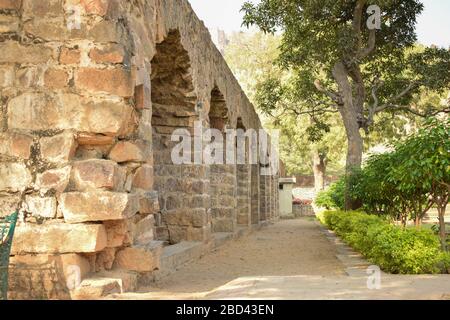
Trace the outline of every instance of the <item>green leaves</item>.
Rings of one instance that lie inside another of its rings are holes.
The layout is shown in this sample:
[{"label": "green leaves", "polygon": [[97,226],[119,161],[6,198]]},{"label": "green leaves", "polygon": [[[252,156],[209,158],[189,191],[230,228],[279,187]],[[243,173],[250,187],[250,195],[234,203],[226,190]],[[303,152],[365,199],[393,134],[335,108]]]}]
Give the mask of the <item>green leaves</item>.
[{"label": "green leaves", "polygon": [[390,224],[382,218],[360,212],[327,211],[323,215],[323,219],[326,225],[344,239],[350,245],[360,252],[373,263],[380,266],[384,270],[391,273],[412,274],[434,273],[445,272],[450,264],[450,254],[441,251],[438,238],[429,230],[402,229],[396,226]]}]

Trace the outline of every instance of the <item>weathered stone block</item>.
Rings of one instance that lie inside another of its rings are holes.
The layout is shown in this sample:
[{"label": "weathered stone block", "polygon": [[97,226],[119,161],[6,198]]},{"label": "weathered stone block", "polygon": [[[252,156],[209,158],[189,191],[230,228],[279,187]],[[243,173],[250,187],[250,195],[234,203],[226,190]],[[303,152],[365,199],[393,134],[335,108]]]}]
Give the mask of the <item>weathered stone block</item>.
[{"label": "weathered stone block", "polygon": [[69,132],[63,132],[63,133],[50,137],[41,138],[40,142],[42,158],[48,161],[53,162],[66,162],[72,159],[75,154],[76,149],[77,145],[73,133]]},{"label": "weathered stone block", "polygon": [[16,16],[4,15],[0,15],[0,33],[9,33],[18,32],[20,24],[20,18]]},{"label": "weathered stone block", "polygon": [[105,248],[107,243],[107,238],[104,226],[99,224],[80,224],[52,223],[40,225],[27,223],[18,225],[15,234],[12,249],[12,254],[37,253],[75,253],[73,252],[84,253],[99,252]]},{"label": "weathered stone block", "polygon": [[158,197],[158,193],[156,192],[142,192],[144,193],[140,193],[139,206],[139,212],[142,214],[151,214],[155,213],[160,210]]},{"label": "weathered stone block", "polygon": [[92,160],[78,161],[73,164],[72,177],[72,181],[74,188],[78,191],[82,191],[99,189],[114,190],[118,190],[122,189],[126,178],[126,169],[118,166],[115,162],[109,160],[93,159]]},{"label": "weathered stone block", "polygon": [[44,80],[45,86],[51,89],[61,89],[67,87],[68,81],[69,81],[69,77],[66,71],[58,69],[48,69],[45,74],[44,76]]},{"label": "weathered stone block", "polygon": [[48,170],[42,173],[37,175],[36,185],[42,192],[46,193],[51,190],[52,190],[59,194],[65,191],[69,183],[71,169],[70,165],[63,168]]},{"label": "weathered stone block", "polygon": [[12,10],[20,8],[21,2],[21,0],[0,0],[0,9],[3,10]]},{"label": "weathered stone block", "polygon": [[12,194],[3,194],[5,195],[0,195],[0,217],[3,217],[8,215],[18,210],[21,199],[20,195],[18,194],[10,195]]},{"label": "weathered stone block", "polygon": [[54,17],[63,16],[64,14],[63,6],[63,2],[59,0],[43,0],[39,1],[31,0],[23,0],[23,12],[25,16],[30,17]]},{"label": "weathered stone block", "polygon": [[153,243],[143,246],[137,245],[120,250],[116,255],[115,267],[127,270],[139,272],[149,272],[160,268],[160,258],[162,251],[162,242],[156,241],[151,242]]},{"label": "weathered stone block", "polygon": [[70,291],[80,284],[83,279],[90,273],[90,266],[88,260],[79,254],[67,254],[55,255],[39,254],[37,255],[18,255],[11,257],[11,263],[13,266],[10,270],[10,294],[9,298],[14,299],[70,299]]},{"label": "weathered stone block", "polygon": [[112,145],[115,141],[114,137],[102,135],[85,133],[79,133],[77,137],[77,141],[79,145],[97,146],[101,146]]},{"label": "weathered stone block", "polygon": [[149,191],[153,189],[153,167],[148,165],[143,165],[137,169],[135,173],[133,178],[132,187],[135,189],[139,189]]},{"label": "weathered stone block", "polygon": [[96,48],[92,49],[89,54],[90,59],[94,62],[102,64],[103,63],[119,64],[124,61],[125,53],[123,47],[119,45],[113,44],[114,45],[109,45],[103,48],[104,49]]},{"label": "weathered stone block", "polygon": [[0,163],[0,191],[10,191],[14,192],[23,191],[26,187],[30,185],[32,181],[32,176],[28,168],[24,164],[18,163]]},{"label": "weathered stone block", "polygon": [[134,93],[134,86],[131,74],[131,72],[122,68],[108,69],[80,68],[76,73],[75,82],[76,87],[80,90],[84,90],[95,93],[101,92],[124,97],[131,97]]},{"label": "weathered stone block", "polygon": [[13,66],[5,65],[4,66],[0,66],[0,88],[9,87],[13,85],[15,77],[15,70]]},{"label": "weathered stone block", "polygon": [[108,247],[98,254],[97,255],[95,266],[97,272],[104,270],[111,270],[112,267],[115,259],[116,250],[117,249],[112,247]]},{"label": "weathered stone block", "polygon": [[132,107],[127,104],[112,102],[105,102],[95,103],[91,101],[87,101],[79,96],[74,94],[58,94],[53,98],[43,94],[31,93],[25,93],[10,100],[8,106],[8,127],[12,129],[33,130],[48,130],[61,129],[63,130],[72,129],[80,131],[110,135],[125,134],[131,132],[133,128],[135,113]]},{"label": "weathered stone block", "polygon": [[21,64],[25,63],[38,64],[47,62],[51,58],[52,54],[52,50],[44,45],[33,44],[35,45],[26,46],[22,45],[17,42],[13,41],[6,41],[1,43],[0,44],[0,52],[2,53],[0,56],[0,63],[5,63],[12,62]]},{"label": "weathered stone block", "polygon": [[110,221],[105,221],[104,224],[106,229],[107,235],[107,247],[111,247],[111,248],[123,246],[127,241],[131,244],[131,242],[129,238],[130,224],[128,220],[112,220]]},{"label": "weathered stone block", "polygon": [[135,244],[144,245],[150,243],[153,239],[154,241],[154,236],[155,220],[153,215],[148,215],[148,216],[138,221],[135,226],[134,231],[134,242]]},{"label": "weathered stone block", "polygon": [[59,209],[62,213],[66,222],[69,223],[77,223],[89,221],[94,221],[117,220],[130,218],[132,216],[138,211],[138,197],[133,194],[108,192],[85,193],[75,192],[61,194]]},{"label": "weathered stone block", "polygon": [[31,147],[33,143],[33,137],[28,135],[12,133],[0,133],[0,154],[5,156],[16,157],[23,159],[29,159],[31,152]]},{"label": "weathered stone block", "polygon": [[148,142],[140,140],[135,141],[120,141],[114,146],[109,155],[109,158],[114,161],[119,163],[130,162],[145,162],[148,158],[151,150],[151,146]]},{"label": "weathered stone block", "polygon": [[57,210],[57,203],[56,198],[52,197],[28,196],[26,196],[25,205],[26,210],[34,216],[37,216],[45,218],[55,218]]},{"label": "weathered stone block", "polygon": [[96,15],[105,16],[108,10],[110,0],[80,0],[80,2],[84,8],[86,13],[88,14],[92,14]]},{"label": "weathered stone block", "polygon": [[78,49],[74,49],[65,47],[61,49],[59,60],[61,64],[68,64],[66,65],[73,64],[79,64],[81,59],[81,51]]},{"label": "weathered stone block", "polygon": [[89,300],[98,299],[114,293],[120,293],[121,291],[120,283],[117,279],[105,278],[90,278],[82,281],[79,287],[77,287],[72,295],[72,299],[79,300]]}]

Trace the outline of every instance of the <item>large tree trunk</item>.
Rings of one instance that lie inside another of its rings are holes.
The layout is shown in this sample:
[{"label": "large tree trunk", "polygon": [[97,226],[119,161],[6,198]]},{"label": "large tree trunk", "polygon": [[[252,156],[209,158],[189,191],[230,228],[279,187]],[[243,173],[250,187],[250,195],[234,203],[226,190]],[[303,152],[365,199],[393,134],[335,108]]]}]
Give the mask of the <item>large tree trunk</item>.
[{"label": "large tree trunk", "polygon": [[[363,149],[363,140],[360,131],[360,125],[358,121],[358,117],[361,113],[361,106],[357,102],[363,100],[359,96],[354,99],[352,87],[350,83],[347,69],[342,62],[337,62],[333,70],[333,75],[338,85],[340,95],[342,98],[342,104],[339,109],[346,132],[348,144],[346,164],[346,172],[347,176],[351,175],[353,171],[361,168]],[[350,210],[356,209],[361,206],[361,202],[351,198],[348,192],[346,192],[345,199],[345,209]],[[348,190],[350,186],[348,184],[346,190]],[[353,102],[356,101],[357,105]]]},{"label": "large tree trunk", "polygon": [[318,192],[324,189],[325,185],[325,176],[326,170],[325,155],[322,154],[315,148],[312,153],[313,163],[314,182],[315,186],[315,191]]}]

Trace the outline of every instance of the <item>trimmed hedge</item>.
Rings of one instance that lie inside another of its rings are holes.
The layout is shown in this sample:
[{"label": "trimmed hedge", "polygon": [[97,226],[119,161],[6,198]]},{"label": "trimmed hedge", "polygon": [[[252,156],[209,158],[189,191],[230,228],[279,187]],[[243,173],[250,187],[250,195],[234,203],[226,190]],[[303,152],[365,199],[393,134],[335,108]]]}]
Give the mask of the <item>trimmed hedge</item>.
[{"label": "trimmed hedge", "polygon": [[370,262],[375,264],[385,271],[396,274],[417,274],[446,273],[450,265],[450,254],[443,252],[440,248],[440,243],[438,238],[429,230],[404,229],[391,224],[387,221],[380,217],[356,211],[347,212],[341,211],[325,211],[321,221],[342,238],[352,247],[363,254]]}]

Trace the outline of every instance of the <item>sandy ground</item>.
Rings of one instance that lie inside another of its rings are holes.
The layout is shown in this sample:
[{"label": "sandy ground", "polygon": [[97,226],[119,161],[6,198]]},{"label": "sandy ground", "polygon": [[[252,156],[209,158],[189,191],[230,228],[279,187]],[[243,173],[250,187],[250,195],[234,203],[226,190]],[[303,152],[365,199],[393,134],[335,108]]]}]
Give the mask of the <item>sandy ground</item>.
[{"label": "sandy ground", "polygon": [[296,220],[284,220],[243,237],[229,242],[214,252],[208,254],[199,260],[187,265],[150,287],[142,288],[139,292],[110,296],[114,299],[446,299],[450,298],[450,275],[426,276],[399,276],[382,274],[381,290],[368,290],[367,284],[366,266],[356,275],[349,276],[345,271],[349,266],[337,258],[339,246],[327,238],[322,227],[310,217]]}]

